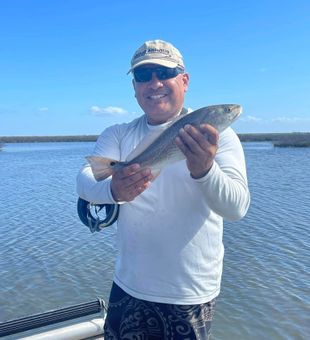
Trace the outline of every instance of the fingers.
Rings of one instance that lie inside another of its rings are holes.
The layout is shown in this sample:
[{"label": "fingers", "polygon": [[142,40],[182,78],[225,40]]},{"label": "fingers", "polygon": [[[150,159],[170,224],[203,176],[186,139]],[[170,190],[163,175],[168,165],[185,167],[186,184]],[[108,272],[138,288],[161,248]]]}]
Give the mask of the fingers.
[{"label": "fingers", "polygon": [[186,156],[193,154],[200,154],[208,151],[208,148],[213,145],[217,145],[219,139],[217,130],[213,127],[207,124],[202,124],[197,128],[188,124],[184,128],[180,129],[179,135],[175,140],[177,145]]},{"label": "fingers", "polygon": [[111,189],[113,197],[117,201],[131,201],[140,194],[149,186],[150,182],[153,178],[152,174],[150,169],[143,169],[137,164],[133,164],[118,171],[112,176]]},{"label": "fingers", "polygon": [[217,145],[219,141],[219,134],[217,130],[212,126],[208,124],[201,124],[199,128],[200,132],[205,135],[205,137],[208,141],[210,143],[214,145]]},{"label": "fingers", "polygon": [[207,141],[201,133],[197,129],[190,125],[186,125],[184,128],[180,129],[179,136],[180,139],[182,143],[179,143],[179,145],[186,155],[190,153],[198,154],[198,153],[207,148]]},{"label": "fingers", "polygon": [[195,146],[195,142],[201,147],[203,148],[208,145],[208,143],[215,145],[218,143],[218,133],[216,129],[210,125],[206,124],[202,124],[198,127],[195,127],[191,125],[186,125],[183,130],[182,128],[180,131],[180,135],[184,138],[185,142],[192,146]]},{"label": "fingers", "polygon": [[136,164],[129,166],[122,169],[116,172],[115,172],[114,176],[117,180],[121,181],[123,186],[126,188],[132,186],[138,185],[146,181],[150,181],[152,178],[151,171],[149,168],[143,169],[140,168],[140,165]]},{"label": "fingers", "polygon": [[185,156],[187,160],[187,165],[192,177],[198,178],[203,176],[209,171],[212,166],[215,155],[217,151],[217,146],[219,138],[218,132],[215,128],[210,125],[206,124],[201,124],[198,128],[191,125],[187,125],[181,129],[178,136],[175,140],[176,145],[178,146]]},{"label": "fingers", "polygon": [[140,169],[140,165],[138,164],[134,164],[127,167],[125,167],[116,172],[114,176],[120,179],[127,178],[136,174]]}]

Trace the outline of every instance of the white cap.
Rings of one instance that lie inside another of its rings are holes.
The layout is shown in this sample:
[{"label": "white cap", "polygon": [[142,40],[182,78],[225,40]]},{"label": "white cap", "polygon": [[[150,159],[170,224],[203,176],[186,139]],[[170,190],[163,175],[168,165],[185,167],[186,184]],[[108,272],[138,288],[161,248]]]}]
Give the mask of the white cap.
[{"label": "white cap", "polygon": [[176,48],[170,43],[160,40],[150,40],[152,41],[147,41],[135,52],[133,57],[131,61],[131,67],[127,74],[131,72],[135,68],[144,64],[156,64],[172,68],[179,67],[184,69],[185,68],[182,55],[177,48]]}]

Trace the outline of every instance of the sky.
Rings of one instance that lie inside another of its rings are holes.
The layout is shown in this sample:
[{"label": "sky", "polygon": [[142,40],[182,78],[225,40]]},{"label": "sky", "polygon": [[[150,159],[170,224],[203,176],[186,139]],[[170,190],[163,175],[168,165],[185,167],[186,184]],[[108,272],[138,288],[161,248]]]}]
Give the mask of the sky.
[{"label": "sky", "polygon": [[212,0],[144,1],[66,0],[0,0],[0,136],[90,135],[100,134],[109,125],[130,121],[143,113],[134,96],[131,76],[126,74],[130,66],[130,60],[135,50],[147,40],[162,39],[172,43],[181,51],[190,77],[190,85],[186,97],[185,106],[194,109],[213,104],[234,103],[243,105],[243,114],[232,126],[237,133],[282,132],[310,132],[310,0],[255,0]]}]

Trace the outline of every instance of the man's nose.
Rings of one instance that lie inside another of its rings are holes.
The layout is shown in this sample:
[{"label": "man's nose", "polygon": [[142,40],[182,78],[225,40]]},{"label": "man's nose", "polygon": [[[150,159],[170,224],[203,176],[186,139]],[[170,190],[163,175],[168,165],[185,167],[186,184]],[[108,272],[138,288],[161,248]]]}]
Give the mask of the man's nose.
[{"label": "man's nose", "polygon": [[161,80],[159,80],[156,74],[156,72],[152,72],[152,77],[150,81],[149,82],[149,86],[152,88],[158,88],[163,86],[163,84]]}]

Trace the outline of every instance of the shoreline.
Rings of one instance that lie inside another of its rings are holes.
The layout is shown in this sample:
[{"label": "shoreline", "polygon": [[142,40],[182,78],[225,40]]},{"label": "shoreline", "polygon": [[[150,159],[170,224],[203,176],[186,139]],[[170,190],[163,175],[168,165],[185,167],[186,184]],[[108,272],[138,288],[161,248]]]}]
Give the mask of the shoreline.
[{"label": "shoreline", "polygon": [[[277,147],[310,147],[310,132],[293,132],[291,133],[242,133],[238,134],[238,136],[242,142],[271,142]],[[25,143],[48,142],[95,142],[99,135],[65,135],[61,136],[0,136],[0,151],[6,143]]]}]

